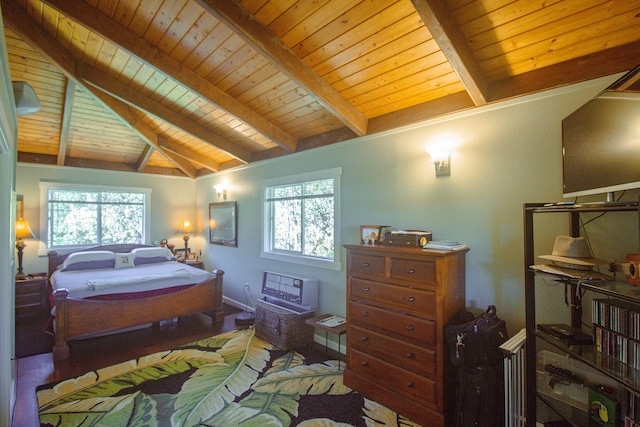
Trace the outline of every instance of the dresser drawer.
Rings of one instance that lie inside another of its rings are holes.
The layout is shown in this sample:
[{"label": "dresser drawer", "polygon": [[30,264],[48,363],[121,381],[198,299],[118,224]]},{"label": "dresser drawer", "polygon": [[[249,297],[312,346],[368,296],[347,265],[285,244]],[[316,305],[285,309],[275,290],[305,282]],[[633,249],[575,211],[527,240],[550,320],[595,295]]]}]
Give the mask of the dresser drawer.
[{"label": "dresser drawer", "polygon": [[40,305],[42,300],[41,294],[39,293],[37,294],[26,294],[16,295],[15,298],[15,302],[16,306],[32,305],[37,304],[35,305]]},{"label": "dresser drawer", "polygon": [[436,310],[436,301],[435,292],[395,285],[371,281],[355,278],[351,278],[351,299],[359,301],[363,301],[381,307],[386,307],[417,316],[435,320]]},{"label": "dresser drawer", "polygon": [[15,313],[17,316],[22,315],[32,315],[46,312],[48,304],[47,301],[48,279],[45,277],[36,277],[25,280],[19,280],[15,281]]},{"label": "dresser drawer", "polygon": [[412,316],[383,309],[368,305],[350,301],[349,304],[349,319],[351,324],[361,326],[365,328],[377,330],[384,330],[412,340],[416,345],[435,346],[436,342],[436,322],[419,318]]},{"label": "dresser drawer", "polygon": [[377,383],[386,388],[402,395],[412,400],[420,403],[428,407],[435,408],[437,403],[437,389],[436,382],[432,380],[388,363],[365,353],[351,349],[348,354],[348,365],[350,370],[359,375],[370,378]]},{"label": "dresser drawer", "polygon": [[16,281],[16,295],[38,294],[39,295],[42,293],[44,285],[41,281],[37,282],[31,281],[21,283],[20,281]]},{"label": "dresser drawer", "polygon": [[365,276],[383,278],[385,277],[385,256],[365,254],[355,253],[350,255],[350,260],[349,271],[352,276]]},{"label": "dresser drawer", "polygon": [[350,344],[350,348],[359,350],[379,358],[385,361],[398,366],[402,368],[432,379],[436,379],[437,356],[435,350],[431,350],[407,343],[388,336],[355,326],[349,325],[347,334]]},{"label": "dresser drawer", "polygon": [[430,261],[409,259],[405,258],[391,257],[390,264],[390,278],[393,280],[407,282],[416,285],[425,285],[434,286],[436,282],[436,265],[435,261]]}]

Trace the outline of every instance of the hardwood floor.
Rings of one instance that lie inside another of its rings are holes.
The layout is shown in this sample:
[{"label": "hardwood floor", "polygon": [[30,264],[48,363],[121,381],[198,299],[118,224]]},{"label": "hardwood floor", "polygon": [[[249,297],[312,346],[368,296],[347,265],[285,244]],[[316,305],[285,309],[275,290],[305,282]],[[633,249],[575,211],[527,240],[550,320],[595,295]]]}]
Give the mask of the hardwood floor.
[{"label": "hardwood floor", "polygon": [[237,328],[235,324],[235,315],[227,315],[223,323],[215,324],[208,315],[198,314],[183,318],[176,323],[159,327],[152,327],[114,335],[72,342],[70,343],[71,355],[67,360],[54,362],[51,353],[17,359],[17,394],[12,423],[12,427],[39,427],[37,403],[35,390],[37,386],[78,376],[89,371],[115,364],[156,352],[175,348],[182,345]]}]

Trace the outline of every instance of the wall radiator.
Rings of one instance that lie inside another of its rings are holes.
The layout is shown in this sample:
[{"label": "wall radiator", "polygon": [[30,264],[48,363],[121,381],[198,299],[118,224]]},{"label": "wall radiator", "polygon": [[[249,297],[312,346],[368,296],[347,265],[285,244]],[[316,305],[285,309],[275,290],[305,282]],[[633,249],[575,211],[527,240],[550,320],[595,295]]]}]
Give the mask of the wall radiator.
[{"label": "wall radiator", "polygon": [[505,427],[524,427],[526,424],[526,406],[525,397],[526,393],[525,382],[525,360],[526,328],[522,330],[504,343],[500,347],[504,355],[504,363],[505,417]]}]

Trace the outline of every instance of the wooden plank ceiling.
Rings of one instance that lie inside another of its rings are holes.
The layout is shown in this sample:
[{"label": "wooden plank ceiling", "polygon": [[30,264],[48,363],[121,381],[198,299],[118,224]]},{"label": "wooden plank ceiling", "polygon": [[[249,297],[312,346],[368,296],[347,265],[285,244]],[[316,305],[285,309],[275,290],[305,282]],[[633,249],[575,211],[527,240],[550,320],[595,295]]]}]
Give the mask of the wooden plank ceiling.
[{"label": "wooden plank ceiling", "polygon": [[477,106],[627,70],[640,63],[640,1],[622,0],[86,0],[0,0],[12,81],[27,81],[35,90],[43,107],[39,112],[19,118],[18,160],[23,162],[195,177],[241,165],[371,134]]}]

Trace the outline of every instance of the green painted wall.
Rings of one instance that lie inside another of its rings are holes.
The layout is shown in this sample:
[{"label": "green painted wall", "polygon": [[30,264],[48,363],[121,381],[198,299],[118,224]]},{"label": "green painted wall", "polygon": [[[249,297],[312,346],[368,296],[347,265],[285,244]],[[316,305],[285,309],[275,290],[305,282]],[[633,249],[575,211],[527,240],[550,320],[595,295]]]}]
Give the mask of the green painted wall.
[{"label": "green painted wall", "polygon": [[[254,300],[259,298],[262,273],[266,270],[317,278],[320,282],[320,311],[345,315],[345,251],[341,251],[343,266],[341,271],[318,269],[261,258],[261,180],[314,170],[342,167],[341,243],[359,242],[359,226],[363,224],[385,224],[401,229],[424,229],[432,232],[435,238],[460,240],[471,248],[467,255],[467,305],[473,311],[485,310],[488,304],[495,304],[513,334],[524,325],[522,204],[526,202],[561,201],[561,120],[613,81],[616,76],[606,78],[476,109],[393,132],[357,139],[192,180],[147,175],[26,165],[17,166],[17,193],[24,196],[25,216],[31,224],[39,224],[39,181],[60,180],[89,183],[152,188],[152,241],[167,238],[179,248],[184,244],[177,230],[181,217],[193,216],[197,230],[189,245],[202,251],[207,269],[225,269],[224,295],[244,305],[243,285],[249,283]],[[628,213],[626,217],[609,215],[590,224],[588,229],[597,256],[620,259],[638,250],[638,220]],[[208,204],[219,200],[212,186],[226,181],[229,187],[228,200],[238,201],[238,248],[208,244]],[[452,156],[452,176],[436,178],[433,165],[424,148],[431,140],[443,134],[455,136],[459,143]],[[567,233],[565,218],[544,219],[536,235],[540,254],[550,252],[556,235]],[[546,301],[541,310],[558,322],[566,322],[562,295],[552,293],[559,288],[541,283],[539,293]],[[26,271],[45,270],[47,260],[37,256],[37,240],[27,243],[25,265]],[[625,199],[637,199],[637,192],[627,192]],[[599,244],[599,237],[613,235]],[[39,227],[32,225],[37,236]]]},{"label": "green painted wall", "polygon": [[[197,205],[201,223],[206,223],[207,204],[219,200],[212,186],[227,181],[229,188],[228,200],[237,200],[239,213],[238,249],[207,244],[206,257],[207,265],[225,270],[225,295],[244,304],[242,286],[249,282],[254,298],[259,298],[262,272],[268,270],[317,278],[321,281],[320,311],[344,315],[346,310],[345,269],[339,272],[301,266],[260,258],[261,226],[260,181],[273,177],[335,167],[342,167],[342,243],[359,242],[359,226],[365,224],[391,225],[401,229],[421,229],[431,231],[436,239],[453,239],[466,243],[471,249],[467,256],[467,304],[472,311],[484,310],[490,304],[496,304],[500,313],[515,334],[524,324],[522,204],[526,202],[560,201],[562,184],[561,147],[561,120],[613,81],[612,77],[477,109],[399,131],[346,142],[253,165],[197,180]],[[431,140],[445,134],[453,136],[460,142],[452,155],[452,176],[437,178],[425,147]],[[621,218],[614,218],[615,224],[624,223],[626,229],[616,227],[624,245],[595,247],[597,255],[622,259],[627,252],[637,252],[638,234],[637,218],[629,214]],[[566,234],[566,218],[549,218],[536,236],[542,252],[551,250],[556,234]],[[598,234],[608,233],[610,216],[590,224],[589,232],[595,244]],[[562,315],[566,312],[549,303],[549,313]],[[638,195],[629,193],[625,197],[632,200]],[[562,304],[562,297],[552,299]],[[342,250],[343,263],[347,259]]]}]

